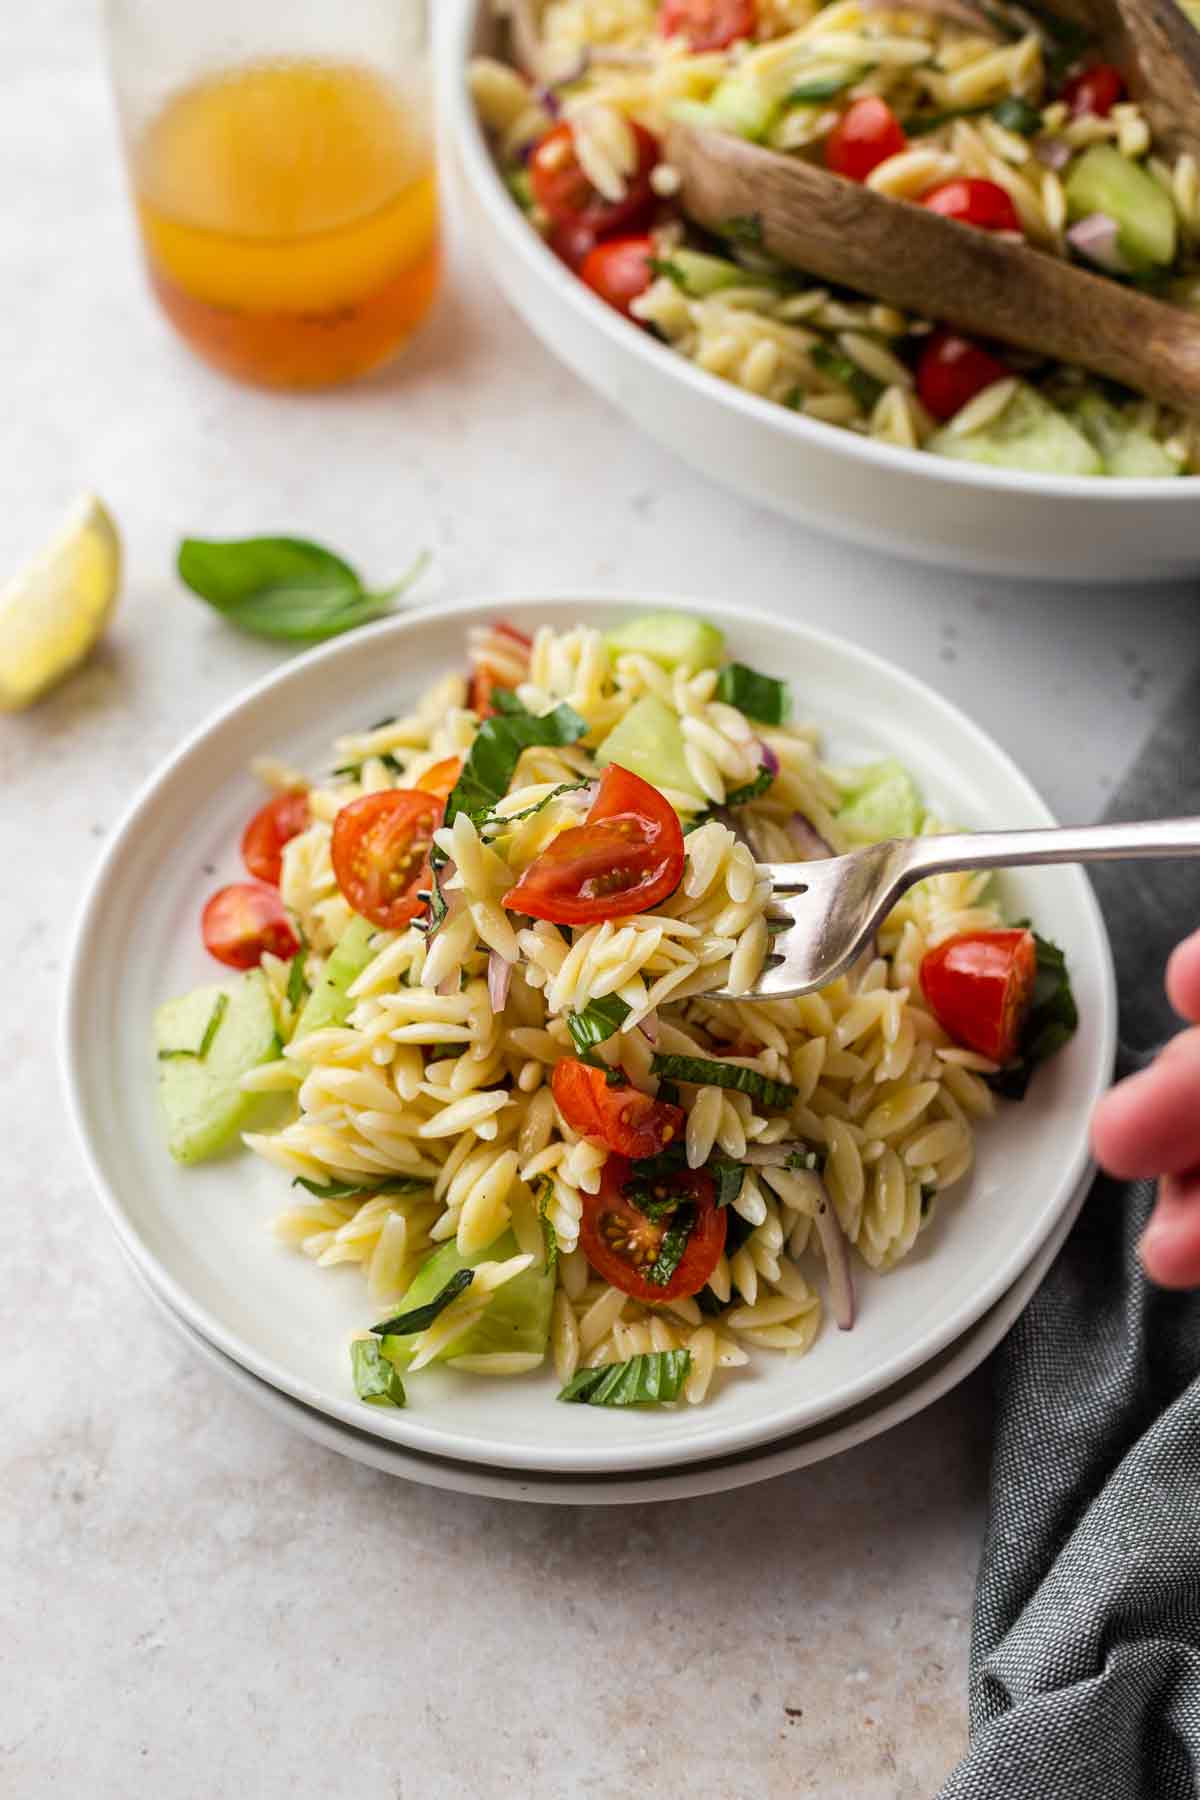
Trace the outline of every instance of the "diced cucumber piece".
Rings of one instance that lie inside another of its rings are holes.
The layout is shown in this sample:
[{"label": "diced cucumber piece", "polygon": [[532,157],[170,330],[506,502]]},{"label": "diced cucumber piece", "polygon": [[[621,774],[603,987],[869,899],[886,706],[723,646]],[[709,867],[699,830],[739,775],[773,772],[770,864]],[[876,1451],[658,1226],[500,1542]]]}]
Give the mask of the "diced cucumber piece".
[{"label": "diced cucumber piece", "polygon": [[1065,184],[1069,216],[1075,221],[1096,213],[1103,213],[1117,223],[1119,248],[1136,270],[1169,266],[1175,259],[1177,244],[1176,213],[1169,195],[1150,174],[1111,145],[1097,144],[1086,150],[1069,171]]},{"label": "diced cucumber piece", "polygon": [[[724,633],[709,623],[686,613],[664,612],[640,616],[606,633],[606,642],[613,655],[629,652],[643,654],[670,670],[681,667],[697,670],[718,666],[724,650]],[[704,261],[717,262],[715,257]]]},{"label": "diced cucumber piece", "polygon": [[697,808],[704,803],[704,797],[687,764],[681,727],[674,711],[655,695],[647,694],[637,700],[596,751],[596,761],[601,767],[615,763],[659,787],[694,796]]},{"label": "diced cucumber piece", "polygon": [[907,838],[917,835],[923,812],[921,800],[912,777],[902,765],[892,758],[854,770],[854,784],[837,816],[837,823],[853,844],[867,844],[894,837]]},{"label": "diced cucumber piece", "polygon": [[353,1005],[348,993],[349,988],[374,957],[372,940],[376,927],[360,916],[354,915],[331,953],[317,982],[307,998],[296,1025],[293,1037],[298,1038],[316,1030],[345,1024]]},{"label": "diced cucumber piece", "polygon": [[[158,1007],[154,1021],[154,1039],[159,1058],[159,1092],[169,1151],[180,1163],[191,1164],[216,1154],[236,1139],[260,1097],[242,1092],[237,1083],[243,1074],[278,1055],[279,1044],[269,987],[263,973],[255,968],[220,985],[206,986]],[[197,1053],[208,1039],[203,1055]]]},{"label": "diced cucumber piece", "polygon": [[968,433],[955,433],[945,426],[926,441],[926,450],[949,458],[1029,471],[1073,475],[1103,475],[1104,461],[1087,437],[1031,386],[1020,382],[1006,408],[985,426]]},{"label": "diced cucumber piece", "polygon": [[688,297],[701,299],[730,287],[762,286],[774,289],[779,285],[771,277],[748,270],[728,259],[682,247],[673,251],[664,260],[662,268]]},{"label": "diced cucumber piece", "polygon": [[[443,1347],[435,1361],[460,1356],[512,1352],[542,1355],[546,1352],[555,1279],[547,1267],[531,1266],[498,1289],[479,1322]],[[507,1230],[494,1244],[468,1257],[463,1257],[452,1240],[439,1248],[423,1265],[395,1310],[407,1312],[434,1299],[458,1270],[474,1267],[484,1261],[503,1261],[520,1253],[513,1233]],[[381,1340],[381,1350],[394,1367],[404,1370],[411,1359],[413,1336],[388,1335]]]},{"label": "diced cucumber piece", "polygon": [[1162,443],[1149,432],[1135,424],[1130,416],[1097,392],[1088,390],[1062,408],[1094,446],[1104,461],[1106,473],[1111,476],[1170,478],[1181,474],[1181,462],[1170,455]]},{"label": "diced cucumber piece", "polygon": [[684,99],[674,102],[670,108],[671,116],[685,123],[705,128],[730,132],[752,141],[761,141],[766,135],[778,111],[779,102],[765,93],[759,86],[731,75],[721,82],[706,102]]}]

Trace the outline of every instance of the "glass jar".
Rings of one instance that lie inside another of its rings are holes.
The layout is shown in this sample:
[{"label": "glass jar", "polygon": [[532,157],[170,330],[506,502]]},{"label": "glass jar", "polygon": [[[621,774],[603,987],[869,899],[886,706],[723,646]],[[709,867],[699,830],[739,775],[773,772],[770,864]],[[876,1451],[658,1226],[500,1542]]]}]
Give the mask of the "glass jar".
[{"label": "glass jar", "polygon": [[166,315],[195,351],[230,375],[274,387],[315,387],[344,381],[386,362],[410,336],[432,303],[439,276],[438,220],[425,0],[206,0],[184,7],[174,0],[107,0],[106,15],[112,76],[150,283]]}]

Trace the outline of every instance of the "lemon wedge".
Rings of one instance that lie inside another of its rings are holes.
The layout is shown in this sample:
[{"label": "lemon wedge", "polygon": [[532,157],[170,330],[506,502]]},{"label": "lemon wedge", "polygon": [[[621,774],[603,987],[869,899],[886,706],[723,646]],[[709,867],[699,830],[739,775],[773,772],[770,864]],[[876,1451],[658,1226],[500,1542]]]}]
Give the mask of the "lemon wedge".
[{"label": "lemon wedge", "polygon": [[98,641],[110,617],[120,587],[121,540],[111,515],[96,497],[88,495],[77,501],[54,540],[16,575],[0,593],[0,709],[13,710],[29,705],[79,664]]}]

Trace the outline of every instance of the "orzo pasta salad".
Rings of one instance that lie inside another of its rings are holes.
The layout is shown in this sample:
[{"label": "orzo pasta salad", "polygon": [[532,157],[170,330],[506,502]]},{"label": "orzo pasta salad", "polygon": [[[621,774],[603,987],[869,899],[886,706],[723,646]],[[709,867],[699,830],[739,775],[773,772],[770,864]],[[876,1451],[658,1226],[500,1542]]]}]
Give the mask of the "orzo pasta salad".
[{"label": "orzo pasta salad", "polygon": [[522,632],[506,621],[471,632],[463,660],[410,711],[340,737],[321,778],[266,760],[258,768],[272,795],[247,824],[241,847],[249,879],[218,890],[202,910],[204,941],[230,977],[160,1007],[155,1024],[162,1107],[171,1153],[193,1163],[242,1139],[293,1183],[275,1227],[283,1243],[327,1268],[354,1263],[365,1280],[362,1333],[350,1346],[351,1372],[364,1402],[404,1405],[403,1378],[439,1361],[470,1375],[519,1376],[551,1360],[563,1399],[598,1405],[696,1403],[759,1350],[803,1355],[829,1312],[842,1329],[854,1324],[856,1263],[886,1271],[903,1260],[972,1163],[976,1130],[1070,1034],[1075,1016],[1061,956],[1025,925],[1005,921],[985,874],[942,874],[908,893],[851,975],[796,1001],[712,998],[711,989],[749,991],[771,951],[770,880],[762,863],[819,857],[876,839],[936,830],[907,771],[891,759],[845,770],[826,766],[783,681],[725,657],[722,633],[700,619],[663,612],[612,629]]},{"label": "orzo pasta salad", "polygon": [[806,416],[900,446],[998,466],[1069,475],[1172,477],[1200,471],[1200,424],[1097,376],[1003,344],[978,342],[945,324],[800,275],[764,256],[750,215],[731,219],[719,238],[701,231],[679,208],[679,175],[662,157],[662,137],[674,118],[739,135],[983,231],[1002,234],[1188,309],[1200,306],[1200,172],[1193,154],[1172,155],[1156,143],[1118,68],[1104,62],[1078,26],[1015,0],[727,0],[544,0],[537,13],[542,80],[488,57],[472,63],[471,90],[513,196],[551,247],[599,296],[703,370]]}]

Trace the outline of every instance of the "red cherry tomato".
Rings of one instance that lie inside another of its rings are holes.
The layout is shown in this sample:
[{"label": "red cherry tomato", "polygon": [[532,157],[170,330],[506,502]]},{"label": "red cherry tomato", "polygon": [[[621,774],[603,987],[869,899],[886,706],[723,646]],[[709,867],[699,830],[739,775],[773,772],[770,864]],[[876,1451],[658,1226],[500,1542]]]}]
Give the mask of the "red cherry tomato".
[{"label": "red cherry tomato", "polygon": [[555,225],[548,239],[551,250],[573,271],[578,273],[584,261],[596,245],[597,237],[592,227],[570,224]]},{"label": "red cherry tomato", "polygon": [[1005,365],[972,340],[946,329],[940,329],[929,338],[918,361],[916,380],[918,397],[929,413],[940,422],[949,419],[979,392],[1011,373]]},{"label": "red cherry tomato", "polygon": [[572,126],[566,120],[554,126],[535,146],[529,162],[530,181],[535,200],[556,226],[590,230],[597,238],[631,225],[653,207],[655,197],[650,184],[650,173],[659,159],[658,141],[638,123],[630,122],[636,141],[637,162],[633,173],[627,178],[624,198],[614,201],[606,199],[592,183],[577,158]]},{"label": "red cherry tomato", "polygon": [[445,801],[423,790],[398,789],[369,793],[347,804],[336,814],[332,828],[331,857],[337,885],[354,910],[382,929],[399,929],[421,913],[428,904],[417,895],[429,887],[431,878],[428,857],[433,832],[441,822]]},{"label": "red cherry tomato", "polygon": [[681,1107],[651,1098],[629,1083],[610,1085],[603,1070],[567,1057],[555,1065],[551,1084],[555,1102],[569,1125],[582,1135],[602,1139],[609,1148],[619,1154],[634,1159],[655,1156],[682,1136],[687,1119]]},{"label": "red cherry tomato", "polygon": [[246,827],[241,842],[241,852],[247,871],[258,880],[278,886],[282,871],[282,855],[285,844],[308,828],[311,818],[307,794],[301,790],[279,794],[256,812]]},{"label": "red cherry tomato", "polygon": [[[657,1203],[676,1199],[676,1209],[652,1220],[635,1203],[628,1189],[638,1192],[639,1182],[637,1164],[612,1154],[605,1163],[598,1195],[585,1195],[579,1240],[593,1269],[610,1284],[642,1302],[653,1304],[695,1294],[707,1283],[723,1251],[726,1234],[726,1213],[715,1206],[713,1182],[704,1171],[683,1168],[646,1185],[650,1190],[648,1197]],[[668,1230],[679,1221],[682,1207],[688,1206],[693,1222],[681,1260],[664,1283],[650,1279]]]},{"label": "red cherry tomato", "polygon": [[877,97],[869,96],[853,101],[824,140],[824,160],[829,169],[851,180],[863,182],[876,166],[906,148],[908,140],[900,122],[885,101]]},{"label": "red cherry tomato", "polygon": [[673,892],[682,877],[685,847],[678,816],[664,797],[646,781],[614,764],[605,769],[596,798],[583,825],[562,831],[522,874],[516,886],[503,896],[502,905],[508,909],[557,923],[580,924],[644,912]]},{"label": "red cherry tomato", "polygon": [[627,317],[632,317],[630,302],[648,288],[653,278],[651,263],[654,253],[653,241],[647,234],[609,240],[598,245],[589,252],[578,271],[583,282],[609,304]]},{"label": "red cherry tomato", "polygon": [[757,0],[662,0],[658,17],[659,30],[664,37],[683,36],[694,54],[724,49],[737,40],[753,36],[757,26]]},{"label": "red cherry tomato", "polygon": [[963,224],[990,231],[1021,231],[1020,217],[1008,192],[998,184],[984,178],[966,177],[952,180],[936,187],[922,197],[921,204],[926,208]]},{"label": "red cherry tomato", "polygon": [[1096,64],[1077,73],[1064,84],[1061,97],[1074,117],[1089,114],[1103,117],[1110,113],[1114,105],[1124,97],[1126,91],[1124,81],[1119,71],[1110,64]]},{"label": "red cherry tomato", "polygon": [[266,951],[286,960],[295,955],[300,947],[300,941],[276,889],[261,883],[235,883],[220,889],[210,897],[202,912],[202,934],[206,948],[218,961],[241,970],[257,967]]},{"label": "red cherry tomato", "polygon": [[457,783],[463,767],[462,758],[451,757],[438,762],[416,781],[415,787],[425,793],[431,794],[445,801]]},{"label": "red cherry tomato", "polygon": [[939,943],[923,957],[919,979],[926,998],[942,1027],[960,1044],[1000,1063],[1008,1063],[1018,1054],[1021,1033],[1031,1005],[1037,968],[1036,944],[1032,933],[1024,928],[963,933]]}]

